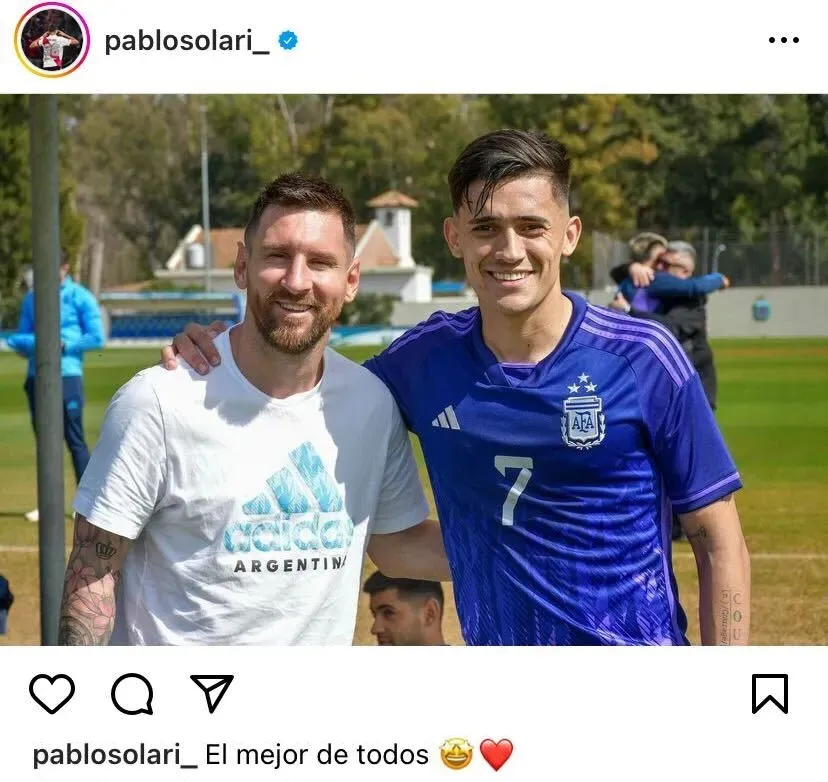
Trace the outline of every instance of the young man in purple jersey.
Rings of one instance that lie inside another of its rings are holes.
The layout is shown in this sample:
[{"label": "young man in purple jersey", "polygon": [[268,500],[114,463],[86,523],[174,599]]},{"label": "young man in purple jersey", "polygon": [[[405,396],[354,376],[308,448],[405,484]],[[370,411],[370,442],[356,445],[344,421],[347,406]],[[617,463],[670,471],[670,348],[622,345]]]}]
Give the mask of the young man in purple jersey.
[{"label": "young man in purple jersey", "polygon": [[[684,645],[689,642],[671,561],[671,515],[676,510],[691,542],[699,569],[701,642],[705,645],[747,644],[750,614],[750,566],[733,494],[742,485],[694,370],[676,341],[663,326],[593,306],[560,288],[560,258],[574,252],[581,234],[581,220],[569,213],[570,158],[564,146],[543,134],[504,129],[475,139],[460,155],[448,176],[454,212],[444,223],[444,236],[453,255],[462,261],[480,305],[453,315],[438,311],[365,364],[391,389],[410,431],[419,437],[435,496],[464,639],[470,645]],[[173,345],[194,366],[214,357],[211,332],[193,325]],[[161,353],[167,366],[174,365],[174,348]]]}]

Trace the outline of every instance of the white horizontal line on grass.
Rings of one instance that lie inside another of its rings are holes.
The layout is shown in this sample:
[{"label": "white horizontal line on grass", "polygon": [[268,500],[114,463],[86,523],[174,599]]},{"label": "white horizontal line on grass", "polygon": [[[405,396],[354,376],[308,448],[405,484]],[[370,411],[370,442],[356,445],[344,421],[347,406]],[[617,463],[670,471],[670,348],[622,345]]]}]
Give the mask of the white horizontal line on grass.
[{"label": "white horizontal line on grass", "polygon": [[[770,552],[750,552],[750,560],[824,560],[828,559],[828,553],[801,552],[780,552],[776,553]],[[673,551],[674,556],[690,558],[693,557],[692,551]]]}]

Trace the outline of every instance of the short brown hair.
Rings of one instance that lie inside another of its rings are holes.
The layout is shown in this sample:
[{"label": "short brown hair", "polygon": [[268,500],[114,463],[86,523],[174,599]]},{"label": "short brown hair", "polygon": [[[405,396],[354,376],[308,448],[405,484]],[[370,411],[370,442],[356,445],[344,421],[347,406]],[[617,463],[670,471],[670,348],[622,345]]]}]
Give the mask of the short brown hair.
[{"label": "short brown hair", "polygon": [[334,212],[340,216],[346,240],[352,252],[355,248],[356,219],[354,209],[341,190],[331,183],[321,178],[296,172],[280,175],[263,188],[254,204],[244,232],[245,243],[249,248],[262,216],[266,209],[271,206],[305,209],[311,211]]},{"label": "short brown hair", "polygon": [[[542,132],[511,129],[503,129],[483,135],[474,140],[462,151],[449,172],[448,179],[453,208],[456,213],[465,203],[474,214],[478,213],[500,183],[535,174],[549,177],[556,196],[561,202],[568,202],[572,161],[564,144]],[[469,200],[468,192],[473,183],[481,180],[484,184],[477,204],[472,205]]]},{"label": "short brown hair", "polygon": [[652,232],[642,232],[632,237],[629,242],[630,254],[630,259],[635,262],[642,262],[647,260],[653,247],[661,245],[666,249],[669,241],[663,236]]}]

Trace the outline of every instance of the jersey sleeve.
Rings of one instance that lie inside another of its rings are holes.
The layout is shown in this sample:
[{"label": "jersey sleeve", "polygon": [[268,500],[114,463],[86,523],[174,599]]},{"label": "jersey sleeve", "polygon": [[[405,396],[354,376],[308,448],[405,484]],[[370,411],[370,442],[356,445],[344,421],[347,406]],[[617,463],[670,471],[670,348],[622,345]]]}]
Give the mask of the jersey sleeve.
[{"label": "jersey sleeve", "polygon": [[698,374],[694,373],[680,388],[674,388],[654,437],[655,455],[674,509],[678,513],[687,513],[704,507],[743,487],[741,478],[725,442],[706,397]]},{"label": "jersey sleeve", "polygon": [[407,386],[403,378],[403,373],[399,371],[398,362],[400,360],[399,351],[395,354],[387,349],[367,361],[362,365],[370,371],[384,383],[391,393],[398,407],[404,424],[407,429],[412,430],[412,418],[411,395],[406,392]]},{"label": "jersey sleeve", "polygon": [[408,433],[396,404],[392,404],[390,431],[381,488],[372,530],[372,534],[386,534],[402,531],[418,524],[428,518],[429,508],[419,476]]},{"label": "jersey sleeve", "polygon": [[164,493],[166,477],[166,451],[163,422],[159,401],[146,373],[140,373],[117,391],[106,411],[99,439],[78,487],[73,504],[74,510],[88,519],[93,525],[130,539],[137,538],[153,514]]}]

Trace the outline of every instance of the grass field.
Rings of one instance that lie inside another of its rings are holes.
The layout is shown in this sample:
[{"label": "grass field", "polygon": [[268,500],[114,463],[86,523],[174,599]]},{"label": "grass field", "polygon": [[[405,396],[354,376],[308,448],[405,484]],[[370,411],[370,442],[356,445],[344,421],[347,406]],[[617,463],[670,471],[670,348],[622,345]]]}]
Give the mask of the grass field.
[{"label": "grass field", "polygon": [[[828,644],[828,484],[825,465],[828,460],[828,340],[725,341],[715,344],[720,380],[719,421],[746,484],[738,502],[752,558],[752,643],[786,645]],[[23,520],[23,513],[34,507],[36,494],[34,443],[22,388],[25,363],[15,355],[0,353],[0,572],[9,579],[16,597],[10,616],[8,636],[0,636],[0,644],[39,644],[37,526]],[[88,357],[86,380],[86,429],[90,445],[96,441],[105,407],[115,390],[141,367],[157,362],[158,350],[110,350]],[[694,563],[688,544],[678,544],[674,557],[683,602],[691,621],[691,641],[698,644],[697,589]],[[355,641],[358,645],[371,644],[370,617],[363,595]],[[449,587],[445,634],[449,643],[461,643]],[[64,481],[68,514],[74,485],[67,454]],[[354,349],[342,351],[357,361],[368,357],[374,350]],[[428,486],[420,452],[416,449],[423,481]],[[71,539],[71,528],[67,522],[67,544]]]}]

